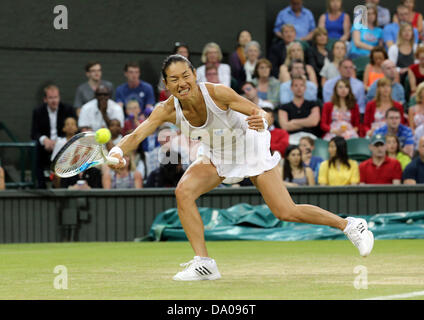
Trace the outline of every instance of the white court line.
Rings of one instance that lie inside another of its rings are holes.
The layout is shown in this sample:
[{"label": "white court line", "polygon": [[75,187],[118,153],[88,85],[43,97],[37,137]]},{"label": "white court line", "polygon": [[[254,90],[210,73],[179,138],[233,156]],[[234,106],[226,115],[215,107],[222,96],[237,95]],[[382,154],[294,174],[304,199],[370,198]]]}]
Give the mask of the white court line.
[{"label": "white court line", "polygon": [[424,296],[424,291],[417,291],[419,292],[414,292],[402,294],[386,296],[374,297],[375,298],[362,299],[365,300],[387,300],[398,299],[415,297],[420,296]]}]

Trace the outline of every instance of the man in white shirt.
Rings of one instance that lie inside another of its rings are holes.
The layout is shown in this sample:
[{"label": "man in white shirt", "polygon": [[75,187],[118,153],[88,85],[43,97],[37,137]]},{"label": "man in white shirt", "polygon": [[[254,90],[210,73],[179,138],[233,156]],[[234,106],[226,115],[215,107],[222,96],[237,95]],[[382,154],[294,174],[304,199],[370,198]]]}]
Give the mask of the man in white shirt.
[{"label": "man in white shirt", "polygon": [[101,128],[109,126],[112,119],[116,119],[120,121],[122,128],[124,125],[124,115],[123,108],[118,104],[111,99],[111,91],[107,86],[103,85],[99,85],[95,92],[95,99],[92,100],[83,105],[80,112],[78,123],[78,127],[81,129],[86,129],[88,128],[93,131],[96,131]]},{"label": "man in white shirt", "polygon": [[50,85],[44,88],[44,95],[43,104],[39,107],[33,110],[31,134],[31,139],[35,140],[37,144],[37,170],[38,188],[46,188],[44,170],[50,166],[50,159],[51,153],[59,136],[65,136],[62,130],[66,118],[71,117],[76,118],[75,109],[71,106],[67,106],[60,101],[60,93],[58,87],[54,85]]}]

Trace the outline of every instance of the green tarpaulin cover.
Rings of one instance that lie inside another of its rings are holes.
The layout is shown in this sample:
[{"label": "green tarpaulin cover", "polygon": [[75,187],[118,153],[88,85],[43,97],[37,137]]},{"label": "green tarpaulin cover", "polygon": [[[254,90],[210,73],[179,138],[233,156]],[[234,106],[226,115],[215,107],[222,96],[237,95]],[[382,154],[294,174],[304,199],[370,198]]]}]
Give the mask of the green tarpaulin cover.
[{"label": "green tarpaulin cover", "polygon": [[[205,227],[205,237],[207,241],[218,240],[253,240],[286,241],[330,239],[347,239],[341,230],[325,226],[280,221],[274,216],[266,205],[252,206],[248,204],[239,204],[226,209],[198,208]],[[409,212],[388,213],[364,216],[354,216],[364,218],[368,223],[369,228],[374,234],[375,239],[411,239],[424,238],[424,210],[423,211]],[[148,236],[142,240],[163,241],[178,241],[187,240],[178,216],[177,209],[173,208],[159,214],[153,222]],[[347,217],[341,213],[341,217]]]}]

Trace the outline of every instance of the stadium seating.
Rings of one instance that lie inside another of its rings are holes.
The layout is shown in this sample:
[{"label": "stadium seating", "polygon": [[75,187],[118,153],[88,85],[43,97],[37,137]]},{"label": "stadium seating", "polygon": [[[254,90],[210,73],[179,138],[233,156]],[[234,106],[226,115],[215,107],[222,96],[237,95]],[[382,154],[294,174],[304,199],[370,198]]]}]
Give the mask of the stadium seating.
[{"label": "stadium seating", "polygon": [[356,70],[356,75],[359,80],[363,81],[364,72],[367,64],[369,63],[369,57],[367,56],[362,56],[364,57],[360,57],[353,59],[353,62],[355,66]]},{"label": "stadium seating", "polygon": [[312,155],[315,156],[320,157],[324,160],[328,160],[329,155],[328,154],[328,141],[321,139],[317,139],[315,140],[314,149]]},{"label": "stadium seating", "polygon": [[358,162],[361,162],[371,157],[371,152],[369,148],[369,140],[365,138],[354,138],[352,139],[348,139],[347,141],[348,155],[350,159],[355,160]]}]

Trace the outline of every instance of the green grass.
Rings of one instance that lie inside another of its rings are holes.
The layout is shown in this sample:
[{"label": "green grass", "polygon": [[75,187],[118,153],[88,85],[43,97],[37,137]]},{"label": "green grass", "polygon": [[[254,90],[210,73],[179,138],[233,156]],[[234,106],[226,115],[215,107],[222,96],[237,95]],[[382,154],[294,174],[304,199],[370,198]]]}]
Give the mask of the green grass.
[{"label": "green grass", "polygon": [[[12,244],[0,245],[0,299],[219,299],[359,299],[405,293],[424,290],[423,268],[424,264],[424,240],[386,240],[376,241],[371,256],[362,259],[350,241],[330,241],[266,242],[249,241],[207,242],[209,253],[217,262],[223,278],[217,281],[175,282],[171,277],[182,268],[178,264],[192,259],[193,254],[188,242],[130,243],[59,243],[37,244]],[[54,290],[53,282],[57,275],[53,271],[56,265],[65,265],[68,271],[68,290]],[[368,289],[356,290],[353,283],[358,274],[354,274],[354,268],[359,265],[366,266],[368,273]]]}]

